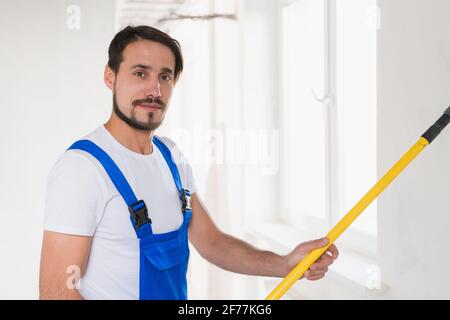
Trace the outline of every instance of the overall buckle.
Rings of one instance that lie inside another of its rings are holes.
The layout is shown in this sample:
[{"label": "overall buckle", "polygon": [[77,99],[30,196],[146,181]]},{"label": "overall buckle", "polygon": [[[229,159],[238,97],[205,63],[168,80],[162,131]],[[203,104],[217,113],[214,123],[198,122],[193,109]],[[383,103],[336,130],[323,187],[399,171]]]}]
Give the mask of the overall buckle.
[{"label": "overall buckle", "polygon": [[131,217],[133,220],[136,229],[138,229],[143,225],[147,223],[151,223],[151,219],[148,216],[148,211],[144,201],[140,200],[128,207]]},{"label": "overall buckle", "polygon": [[191,198],[190,191],[182,188],[181,191],[180,198],[182,202],[182,211],[184,214],[186,210],[192,210],[191,205]]}]

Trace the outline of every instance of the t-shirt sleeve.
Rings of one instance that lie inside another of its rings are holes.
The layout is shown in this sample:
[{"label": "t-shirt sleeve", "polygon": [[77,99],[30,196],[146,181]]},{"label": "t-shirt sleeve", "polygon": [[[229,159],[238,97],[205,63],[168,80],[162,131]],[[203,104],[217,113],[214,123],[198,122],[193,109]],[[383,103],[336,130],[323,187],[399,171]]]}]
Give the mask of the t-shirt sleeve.
[{"label": "t-shirt sleeve", "polygon": [[44,212],[44,226],[45,230],[68,234],[87,236],[93,236],[98,224],[101,219],[103,214],[107,196],[107,189],[104,180],[99,171],[87,154],[82,154],[82,151],[76,150],[69,150],[60,156],[48,175],[47,181]]},{"label": "t-shirt sleeve", "polygon": [[163,141],[169,148],[171,152],[173,160],[179,169],[180,177],[183,187],[189,190],[191,194],[197,192],[197,189],[195,180],[191,166],[187,159],[175,143],[175,142],[170,139],[166,137],[160,137]]},{"label": "t-shirt sleeve", "polygon": [[[183,168],[186,184],[187,188],[190,192],[192,194],[198,191],[197,190],[195,179],[193,175],[192,169],[190,164],[186,161],[184,165],[184,170]],[[181,178],[182,180],[183,180],[183,178]]]}]

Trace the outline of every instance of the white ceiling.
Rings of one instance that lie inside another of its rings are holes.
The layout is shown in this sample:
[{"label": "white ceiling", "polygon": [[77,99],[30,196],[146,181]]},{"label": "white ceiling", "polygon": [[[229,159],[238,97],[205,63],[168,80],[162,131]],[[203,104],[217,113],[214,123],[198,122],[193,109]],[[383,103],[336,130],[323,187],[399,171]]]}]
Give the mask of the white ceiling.
[{"label": "white ceiling", "polygon": [[172,13],[178,12],[187,6],[198,1],[199,0],[116,0],[116,30],[119,30],[129,24],[136,25],[140,25],[144,24],[159,28],[166,31],[171,28],[171,21],[159,22],[160,19],[168,17]]}]

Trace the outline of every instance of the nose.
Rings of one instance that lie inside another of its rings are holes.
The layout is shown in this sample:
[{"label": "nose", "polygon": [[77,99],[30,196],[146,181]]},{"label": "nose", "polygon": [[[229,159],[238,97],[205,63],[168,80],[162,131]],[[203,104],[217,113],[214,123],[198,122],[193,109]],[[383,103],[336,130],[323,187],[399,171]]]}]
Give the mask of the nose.
[{"label": "nose", "polygon": [[148,90],[146,94],[148,96],[152,96],[155,98],[160,98],[161,96],[161,89],[159,79],[154,77],[151,77],[151,78],[148,85]]}]

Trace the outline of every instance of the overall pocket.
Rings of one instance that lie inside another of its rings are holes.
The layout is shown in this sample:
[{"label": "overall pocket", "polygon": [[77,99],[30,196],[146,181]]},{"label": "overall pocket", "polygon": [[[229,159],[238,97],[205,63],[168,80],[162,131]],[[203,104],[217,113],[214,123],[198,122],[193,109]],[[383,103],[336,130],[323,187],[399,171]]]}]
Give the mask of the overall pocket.
[{"label": "overall pocket", "polygon": [[142,239],[140,245],[140,299],[187,299],[187,285],[186,276],[188,264],[189,252],[187,233],[186,229],[181,229],[180,232],[174,232],[173,234],[153,235],[154,239]]}]

